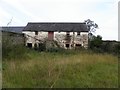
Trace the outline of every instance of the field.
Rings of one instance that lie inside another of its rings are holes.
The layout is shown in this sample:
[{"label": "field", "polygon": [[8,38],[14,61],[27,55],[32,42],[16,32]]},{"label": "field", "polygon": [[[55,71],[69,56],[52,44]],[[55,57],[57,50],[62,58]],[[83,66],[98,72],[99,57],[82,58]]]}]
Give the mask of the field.
[{"label": "field", "polygon": [[24,57],[18,57],[8,58],[3,60],[3,87],[6,88],[53,88],[117,88],[118,86],[118,57],[110,54],[99,54],[91,52],[85,51],[72,51],[70,50],[62,52],[38,52],[33,50],[29,50],[29,52],[26,52]]}]

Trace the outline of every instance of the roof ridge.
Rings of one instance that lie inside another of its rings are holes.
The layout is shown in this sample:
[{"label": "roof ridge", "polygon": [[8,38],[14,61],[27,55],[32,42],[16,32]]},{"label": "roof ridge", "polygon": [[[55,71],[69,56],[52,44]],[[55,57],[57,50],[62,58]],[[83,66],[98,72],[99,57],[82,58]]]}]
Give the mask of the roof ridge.
[{"label": "roof ridge", "polygon": [[43,24],[41,23],[45,24],[49,23],[50,24],[85,24],[85,22],[28,22],[28,24]]}]

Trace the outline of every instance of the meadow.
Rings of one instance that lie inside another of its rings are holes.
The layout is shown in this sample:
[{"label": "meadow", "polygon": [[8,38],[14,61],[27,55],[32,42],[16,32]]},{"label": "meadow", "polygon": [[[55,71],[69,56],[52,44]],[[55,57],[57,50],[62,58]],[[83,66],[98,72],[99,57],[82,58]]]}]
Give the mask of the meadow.
[{"label": "meadow", "polygon": [[109,54],[105,53],[95,53],[91,51],[83,50],[84,51],[76,50],[67,50],[59,52],[39,52],[34,50],[30,50],[28,49],[24,55],[18,54],[15,51],[13,54],[11,53],[8,54],[8,57],[3,59],[3,78],[2,76],[3,82],[3,88],[117,88],[118,86],[118,59],[116,55]]}]

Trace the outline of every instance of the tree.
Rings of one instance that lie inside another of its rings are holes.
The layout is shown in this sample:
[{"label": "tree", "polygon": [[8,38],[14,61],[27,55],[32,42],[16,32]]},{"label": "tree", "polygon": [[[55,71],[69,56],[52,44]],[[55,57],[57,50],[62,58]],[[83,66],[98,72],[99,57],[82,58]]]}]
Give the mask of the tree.
[{"label": "tree", "polygon": [[[95,33],[96,29],[98,28],[98,24],[97,24],[93,21],[92,21],[89,19],[88,19],[84,21],[86,24],[89,31],[88,36],[88,40],[89,44],[88,42],[89,46],[88,44],[89,48],[91,48],[91,44],[93,48],[92,42],[93,44],[94,39],[95,41],[96,39],[96,36],[92,34]],[[99,35],[97,38],[100,38]]]},{"label": "tree", "polygon": [[89,19],[88,19],[84,21],[86,24],[89,31],[88,35],[90,42],[93,38],[93,34],[96,30],[98,28],[98,24],[97,24],[93,21],[92,21]]},{"label": "tree", "polygon": [[99,35],[95,36],[93,36],[93,38],[90,42],[90,49],[96,49],[97,47],[97,49],[101,47],[102,43],[102,37]]},{"label": "tree", "polygon": [[91,33],[95,32],[98,27],[98,26],[95,22],[90,20],[91,19],[88,19],[84,21],[86,24],[89,31],[89,33]]}]

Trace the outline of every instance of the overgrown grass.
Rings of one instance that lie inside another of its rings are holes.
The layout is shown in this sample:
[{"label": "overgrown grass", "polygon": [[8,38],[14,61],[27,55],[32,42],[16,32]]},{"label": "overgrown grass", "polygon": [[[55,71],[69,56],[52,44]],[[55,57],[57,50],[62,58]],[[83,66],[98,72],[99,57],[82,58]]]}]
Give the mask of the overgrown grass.
[{"label": "overgrown grass", "polygon": [[118,61],[117,56],[114,56],[110,54],[96,54],[92,52],[84,51],[78,51],[70,50],[58,52],[35,52],[37,51],[27,49],[26,52],[25,54],[24,52],[25,57],[21,58],[5,58],[3,61],[3,87],[6,88],[14,87],[17,88],[61,88],[59,87],[68,88],[72,88],[76,87],[85,88],[114,88],[118,87]]}]

